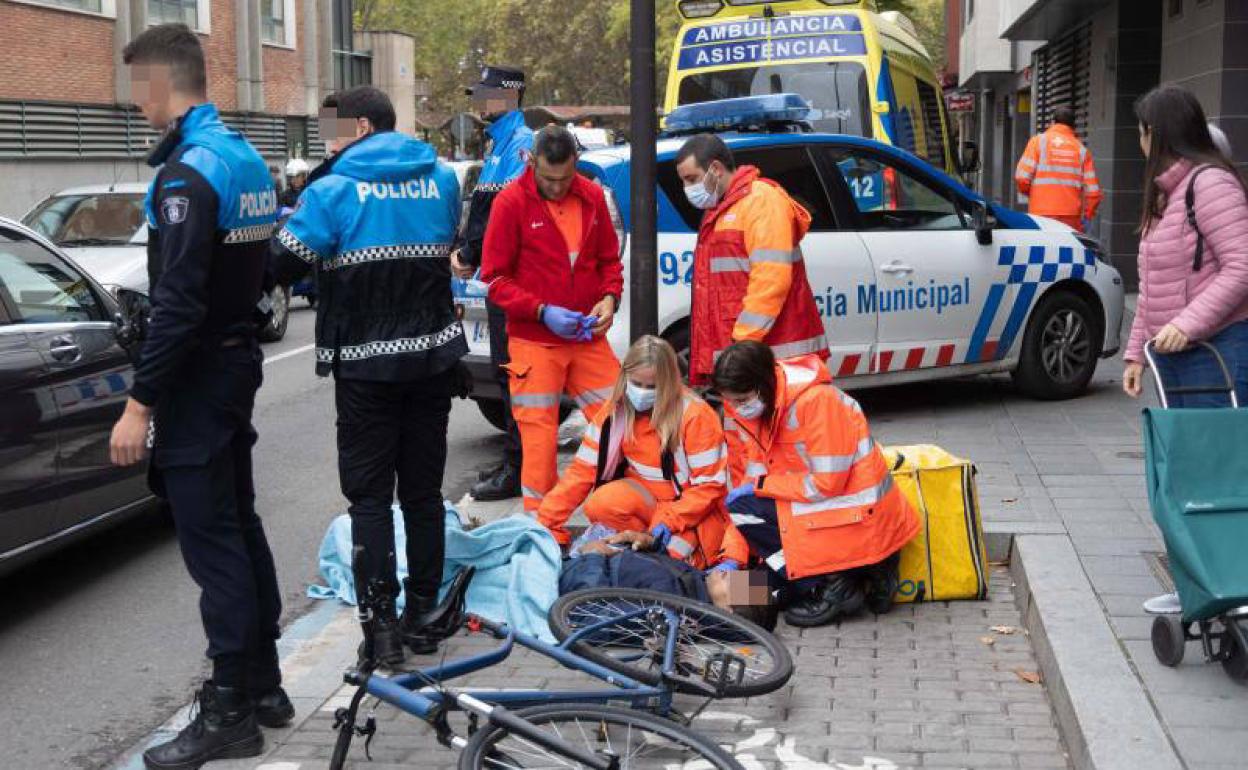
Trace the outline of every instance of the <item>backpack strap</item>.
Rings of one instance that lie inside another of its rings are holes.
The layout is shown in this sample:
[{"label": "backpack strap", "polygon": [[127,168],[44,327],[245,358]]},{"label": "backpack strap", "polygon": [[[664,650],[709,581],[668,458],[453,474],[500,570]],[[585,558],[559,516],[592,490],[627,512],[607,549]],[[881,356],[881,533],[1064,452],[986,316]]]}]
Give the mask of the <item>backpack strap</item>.
[{"label": "backpack strap", "polygon": [[1205,240],[1197,221],[1195,207],[1195,183],[1200,174],[1214,167],[1209,165],[1198,167],[1190,177],[1185,194],[1185,207],[1186,219],[1197,235],[1197,239],[1193,263],[1193,273],[1201,270],[1203,263]]},{"label": "backpack strap", "polygon": [[610,449],[612,422],[612,417],[608,416],[601,427],[597,463],[597,469],[594,486],[595,489],[614,480],[620,476],[621,469],[616,468],[616,473],[612,474],[615,478],[604,478],[607,474],[607,467]]},{"label": "backpack strap", "polygon": [[665,449],[661,454],[661,469],[663,478],[673,484],[676,494],[676,499],[680,499],[683,493],[683,489],[677,477],[675,470],[675,461],[672,452]]}]

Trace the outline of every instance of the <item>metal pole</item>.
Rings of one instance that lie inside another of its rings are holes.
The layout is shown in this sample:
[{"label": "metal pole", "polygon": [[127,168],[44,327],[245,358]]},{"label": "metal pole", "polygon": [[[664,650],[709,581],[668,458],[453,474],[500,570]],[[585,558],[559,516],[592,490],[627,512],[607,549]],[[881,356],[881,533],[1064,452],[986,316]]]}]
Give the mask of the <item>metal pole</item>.
[{"label": "metal pole", "polygon": [[630,105],[631,141],[631,186],[630,207],[631,235],[629,300],[630,304],[630,338],[634,340],[644,334],[658,334],[657,293],[656,153],[657,127],[655,60],[656,31],[655,26],[655,0],[631,0],[631,82]]}]

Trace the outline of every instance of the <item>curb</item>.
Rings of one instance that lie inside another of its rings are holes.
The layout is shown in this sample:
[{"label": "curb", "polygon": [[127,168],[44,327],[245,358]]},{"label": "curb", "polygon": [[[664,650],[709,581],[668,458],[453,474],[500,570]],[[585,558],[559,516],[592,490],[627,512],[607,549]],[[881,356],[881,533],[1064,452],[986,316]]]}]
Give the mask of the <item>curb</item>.
[{"label": "curb", "polygon": [[1018,588],[1016,600],[1022,613],[1074,767],[1080,770],[1179,770],[1184,767],[1106,617],[1067,534],[1029,534],[1016,537],[1010,570]]}]

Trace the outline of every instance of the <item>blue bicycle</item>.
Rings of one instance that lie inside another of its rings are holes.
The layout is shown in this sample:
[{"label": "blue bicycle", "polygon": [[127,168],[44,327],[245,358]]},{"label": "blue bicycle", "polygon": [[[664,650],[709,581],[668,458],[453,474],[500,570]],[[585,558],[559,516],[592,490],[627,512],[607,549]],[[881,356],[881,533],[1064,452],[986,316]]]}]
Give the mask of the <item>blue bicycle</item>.
[{"label": "blue bicycle", "polygon": [[[450,607],[447,635],[463,627],[491,634],[501,644],[490,652],[428,668],[383,676],[367,660],[345,674],[345,681],[358,687],[348,707],[337,710],[335,726],[340,733],[329,768],[341,770],[354,736],[373,737],[377,724],[370,715],[363,726],[356,725],[362,701],[369,695],[426,721],[435,731],[440,744],[460,751],[459,770],[486,768],[593,768],[597,770],[630,770],[691,767],[741,770],[741,766],[721,747],[687,728],[693,717],[680,714],[672,707],[675,692],[715,699],[763,694],[782,687],[794,672],[788,649],[766,630],[725,610],[663,594],[625,589],[591,589],[562,596],[551,610],[551,628],[560,642],[555,646],[496,622],[463,613],[463,598],[471,575],[456,580],[443,606]],[[516,644],[611,685],[601,690],[571,691],[451,689],[446,682],[506,661]],[[456,735],[447,716],[457,711],[467,712],[469,725],[467,736]],[[625,703],[627,708],[606,704]]]}]

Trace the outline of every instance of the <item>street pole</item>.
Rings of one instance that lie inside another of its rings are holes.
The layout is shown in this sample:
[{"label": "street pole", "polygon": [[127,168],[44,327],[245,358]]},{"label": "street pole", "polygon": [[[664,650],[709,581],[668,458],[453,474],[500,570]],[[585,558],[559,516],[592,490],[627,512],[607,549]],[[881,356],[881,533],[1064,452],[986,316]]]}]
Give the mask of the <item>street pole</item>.
[{"label": "street pole", "polygon": [[630,216],[631,224],[630,279],[630,339],[635,340],[642,335],[658,333],[657,295],[656,148],[657,133],[656,104],[655,49],[656,43],[655,0],[631,0],[630,72],[631,172]]}]

